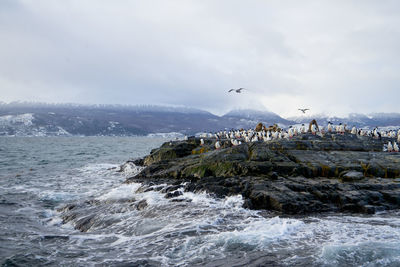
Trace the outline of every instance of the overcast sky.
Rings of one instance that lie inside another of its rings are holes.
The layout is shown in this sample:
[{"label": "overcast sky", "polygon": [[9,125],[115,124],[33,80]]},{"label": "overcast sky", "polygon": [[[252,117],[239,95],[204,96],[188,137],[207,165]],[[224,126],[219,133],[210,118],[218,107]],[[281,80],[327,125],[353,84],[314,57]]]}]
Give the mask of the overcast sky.
[{"label": "overcast sky", "polygon": [[[299,115],[298,107],[310,108],[313,113],[344,115],[349,113],[400,112],[400,1],[337,1],[187,1],[156,1],[46,0],[19,1],[15,0],[0,0],[0,101],[24,101],[125,104],[156,104],[195,107],[221,114],[231,109],[241,108],[266,109],[284,116]],[[227,93],[229,88],[247,87],[243,94]]]}]

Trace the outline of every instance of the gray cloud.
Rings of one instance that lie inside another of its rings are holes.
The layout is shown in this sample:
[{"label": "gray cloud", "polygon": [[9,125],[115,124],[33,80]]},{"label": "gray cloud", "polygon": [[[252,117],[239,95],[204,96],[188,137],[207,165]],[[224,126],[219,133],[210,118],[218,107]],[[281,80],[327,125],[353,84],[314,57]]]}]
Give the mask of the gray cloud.
[{"label": "gray cloud", "polygon": [[[295,115],[299,106],[310,107],[314,113],[324,112],[341,115],[351,112],[399,112],[400,55],[397,51],[400,46],[400,3],[386,0],[384,4],[373,1],[251,1],[138,1],[16,1],[6,0],[0,2],[0,90],[2,101],[27,100],[57,102],[183,105],[207,109],[219,113],[235,108],[264,108],[286,115]],[[250,89],[241,95],[227,94],[228,88],[245,87]]]}]

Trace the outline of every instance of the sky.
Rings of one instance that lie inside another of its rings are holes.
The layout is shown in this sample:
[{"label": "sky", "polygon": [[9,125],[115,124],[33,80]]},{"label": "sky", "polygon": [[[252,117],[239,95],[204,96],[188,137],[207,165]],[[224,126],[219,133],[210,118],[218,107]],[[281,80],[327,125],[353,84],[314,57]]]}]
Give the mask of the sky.
[{"label": "sky", "polygon": [[[297,108],[310,108],[310,114],[325,114],[342,116],[351,113],[400,112],[400,1],[339,0],[331,1],[255,1],[159,0],[134,1],[124,0],[59,0],[0,0],[0,101],[8,103],[14,101],[30,101],[55,103],[108,104],[142,104],[183,106],[204,109],[219,115],[234,109],[254,109],[271,111],[286,117],[301,115]],[[247,88],[240,94],[227,92],[230,88]]]}]

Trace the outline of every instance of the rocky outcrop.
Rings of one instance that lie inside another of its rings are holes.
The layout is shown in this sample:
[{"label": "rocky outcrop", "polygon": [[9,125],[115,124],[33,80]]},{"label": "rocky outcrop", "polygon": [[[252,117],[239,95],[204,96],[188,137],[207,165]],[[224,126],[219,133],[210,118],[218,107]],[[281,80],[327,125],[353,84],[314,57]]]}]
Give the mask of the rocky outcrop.
[{"label": "rocky outcrop", "polygon": [[[204,139],[204,145],[200,146],[200,138],[190,138],[186,141],[167,142],[140,161],[145,167],[137,176],[129,178],[126,182],[159,183],[170,183],[179,184],[185,182],[185,191],[207,191],[219,197],[241,193],[246,200],[245,204],[248,208],[273,210],[285,213],[305,213],[325,211],[345,211],[371,213],[377,210],[400,208],[400,184],[396,178],[400,178],[400,154],[382,152],[383,145],[387,140],[381,140],[344,133],[346,134],[327,134],[323,137],[310,134],[299,135],[289,140],[283,139],[266,142],[243,143],[234,147],[229,140],[220,140],[221,148],[217,150],[213,139]],[[177,197],[179,193],[169,192],[165,197],[172,198]]]}]

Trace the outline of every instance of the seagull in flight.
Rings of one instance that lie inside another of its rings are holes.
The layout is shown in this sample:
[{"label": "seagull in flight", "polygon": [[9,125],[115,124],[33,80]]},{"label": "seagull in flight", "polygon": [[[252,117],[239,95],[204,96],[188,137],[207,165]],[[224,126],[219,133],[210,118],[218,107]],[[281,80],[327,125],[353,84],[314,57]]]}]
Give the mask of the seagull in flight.
[{"label": "seagull in flight", "polygon": [[241,93],[242,90],[247,90],[244,88],[240,88],[236,89],[231,89],[227,91],[230,92],[235,91],[237,93]]},{"label": "seagull in flight", "polygon": [[307,113],[305,112],[311,109],[306,108],[304,109],[297,109],[303,112],[303,114]]}]

